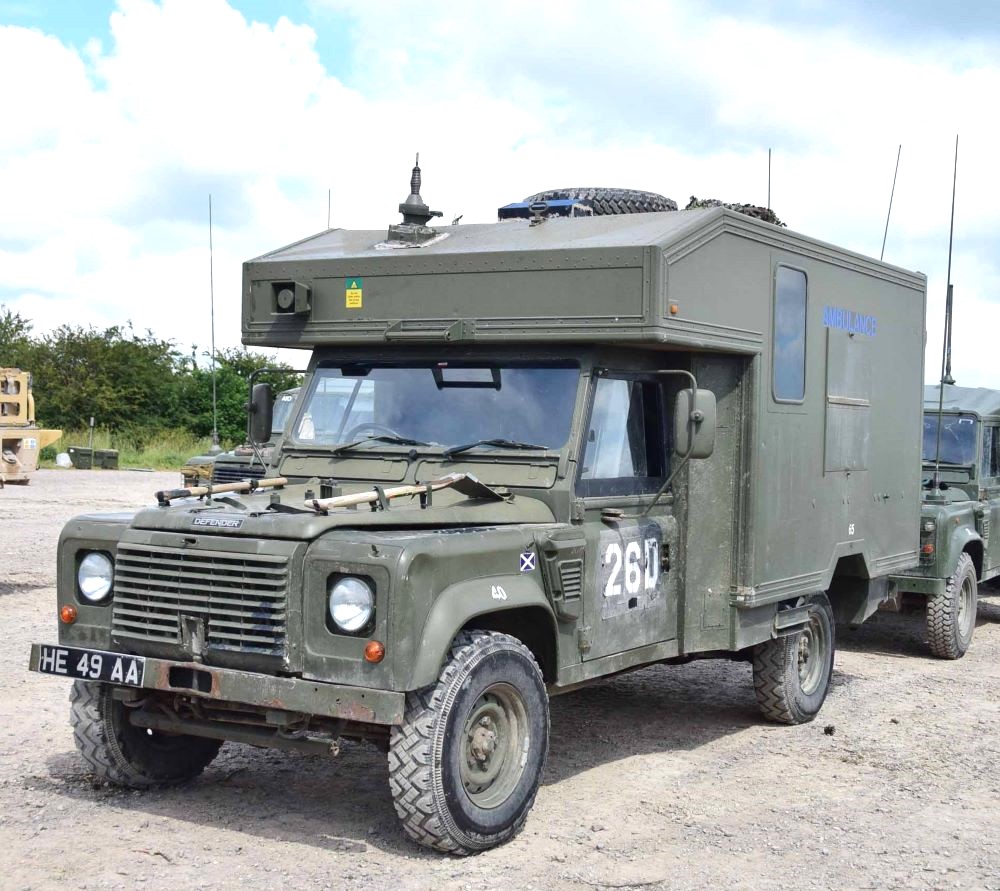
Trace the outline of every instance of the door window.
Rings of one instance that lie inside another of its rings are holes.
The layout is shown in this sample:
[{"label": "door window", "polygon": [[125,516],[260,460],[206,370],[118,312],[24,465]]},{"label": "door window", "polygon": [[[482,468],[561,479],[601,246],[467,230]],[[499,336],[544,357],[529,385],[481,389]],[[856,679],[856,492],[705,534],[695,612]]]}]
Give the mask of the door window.
[{"label": "door window", "polygon": [[983,430],[983,447],[981,473],[983,478],[995,478],[1000,477],[1000,427],[986,426]]},{"label": "door window", "polygon": [[656,492],[665,479],[666,451],[662,388],[656,381],[605,377],[597,381],[578,484],[578,494],[584,496],[632,495]]}]

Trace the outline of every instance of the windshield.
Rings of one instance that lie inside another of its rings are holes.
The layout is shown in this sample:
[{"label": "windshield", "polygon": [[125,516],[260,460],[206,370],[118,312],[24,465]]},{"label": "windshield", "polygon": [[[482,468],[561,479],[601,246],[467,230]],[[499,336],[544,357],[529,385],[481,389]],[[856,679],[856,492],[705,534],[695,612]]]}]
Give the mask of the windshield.
[{"label": "windshield", "polygon": [[[953,415],[947,414],[942,416],[940,443],[940,461],[945,464],[964,465],[971,465],[975,463],[978,424],[974,415],[966,414]],[[936,412],[927,412],[924,416],[923,439],[923,462],[933,463],[936,459],[938,423],[938,416]]]},{"label": "windshield", "polygon": [[299,391],[298,389],[281,392],[276,398],[273,409],[272,422],[272,434],[275,435],[282,433]]},{"label": "windshield", "polygon": [[294,439],[303,444],[328,445],[342,444],[372,436],[401,437],[444,448],[492,439],[502,439],[559,450],[568,439],[580,371],[575,367],[509,365],[491,366],[444,362],[405,365],[324,367],[317,370],[294,430]]}]

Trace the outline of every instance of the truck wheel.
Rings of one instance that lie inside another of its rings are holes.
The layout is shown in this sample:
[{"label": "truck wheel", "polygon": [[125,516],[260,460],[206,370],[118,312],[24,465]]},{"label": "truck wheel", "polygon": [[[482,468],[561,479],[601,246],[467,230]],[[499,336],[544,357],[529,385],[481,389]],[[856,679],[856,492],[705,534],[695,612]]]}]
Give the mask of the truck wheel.
[{"label": "truck wheel", "polygon": [[825,700],[831,681],[835,649],[834,620],[829,601],[824,593],[809,599],[810,619],[803,629],[790,635],[769,640],[755,647],[753,653],[753,676],[754,688],[760,709],[768,719],[790,725],[806,723],[816,716]]},{"label": "truck wheel", "polygon": [[403,724],[392,728],[389,755],[390,788],[397,813],[408,835],[422,845],[458,855],[472,854],[505,842],[519,832],[535,799],[547,753],[549,725],[548,700],[541,672],[530,651],[514,637],[496,632],[470,631],[459,634],[436,684],[408,694]]},{"label": "truck wheel", "polygon": [[97,776],[117,785],[136,789],[175,784],[197,777],[217,754],[221,745],[220,741],[186,735],[162,733],[133,726],[128,719],[125,705],[112,697],[112,685],[75,681],[70,691],[71,719],[76,747]]},{"label": "truck wheel", "polygon": [[559,200],[575,200],[580,204],[591,208],[594,215],[615,215],[619,214],[675,211],[679,208],[674,200],[655,193],[630,189],[598,188],[566,188],[537,193],[525,199],[528,204],[544,201]]},{"label": "truck wheel", "polygon": [[928,598],[926,618],[929,646],[935,656],[945,659],[958,659],[964,655],[972,641],[976,623],[978,595],[976,571],[971,557],[963,552],[958,559],[954,573],[947,580],[945,593]]}]

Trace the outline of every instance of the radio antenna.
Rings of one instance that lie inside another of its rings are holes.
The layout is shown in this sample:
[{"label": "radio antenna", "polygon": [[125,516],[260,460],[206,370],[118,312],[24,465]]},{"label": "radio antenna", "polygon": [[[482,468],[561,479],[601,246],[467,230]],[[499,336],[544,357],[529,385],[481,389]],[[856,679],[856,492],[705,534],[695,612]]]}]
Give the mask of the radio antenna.
[{"label": "radio antenna", "polygon": [[880,261],[883,260],[892,206],[901,153],[901,143],[898,150],[889,204],[881,252],[880,253]]},{"label": "radio antenna", "polygon": [[955,381],[951,373],[951,349],[953,310],[953,288],[951,280],[951,273],[955,203],[957,175],[958,136],[956,133],[954,160],[953,183],[947,270],[947,281],[941,379],[939,389],[939,401],[935,462],[934,489],[939,488],[940,455],[944,389],[945,385],[954,385]]},{"label": "radio antenna", "polygon": [[214,315],[214,255],[212,231],[212,197],[209,193],[208,209],[209,214],[210,279],[211,346],[212,399],[213,422],[212,437],[212,444],[208,451],[210,455],[220,454],[222,450],[219,444],[219,440],[217,424],[217,388],[215,334]]},{"label": "radio antenna", "polygon": [[768,174],[767,197],[767,209],[771,210],[771,159],[772,151],[769,146],[768,153]]},{"label": "radio antenna", "polygon": [[332,189],[328,188],[328,200],[327,223],[327,229],[331,228],[330,227],[331,219],[331,190]]}]

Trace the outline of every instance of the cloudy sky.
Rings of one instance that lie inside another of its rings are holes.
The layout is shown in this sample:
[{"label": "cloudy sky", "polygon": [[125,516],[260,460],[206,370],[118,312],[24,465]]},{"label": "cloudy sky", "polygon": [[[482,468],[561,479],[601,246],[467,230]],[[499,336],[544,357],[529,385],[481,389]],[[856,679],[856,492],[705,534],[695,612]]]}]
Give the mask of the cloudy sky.
[{"label": "cloudy sky", "polygon": [[421,153],[427,203],[466,222],[491,221],[498,206],[547,188],[585,184],[656,190],[684,204],[691,195],[762,204],[767,202],[767,151],[773,149],[771,207],[794,229],[875,257],[879,256],[898,145],[903,150],[884,259],[929,275],[927,380],[939,374],[954,139],[960,137],[953,273],[956,296],[954,373],[962,385],[1000,387],[989,332],[1000,332],[1000,113],[1000,5],[992,0],[700,0],[590,2],[563,0],[368,2],[361,0],[87,0],[0,0],[0,302],[32,319],[38,332],[65,322],[102,327],[127,320],[183,347],[208,347],[208,194],[213,196],[217,344],[239,344],[240,262],[325,228],[329,188],[334,226],[378,229],[395,220],[415,150]]}]

